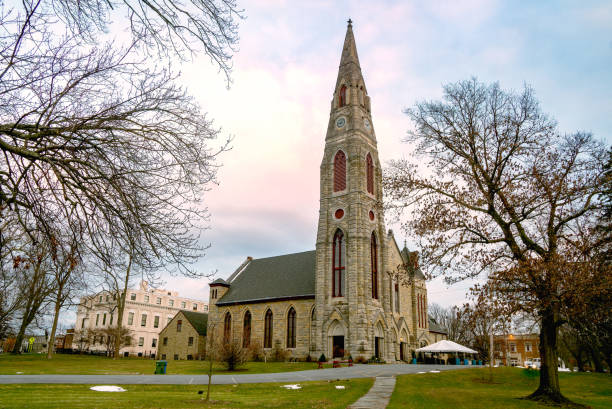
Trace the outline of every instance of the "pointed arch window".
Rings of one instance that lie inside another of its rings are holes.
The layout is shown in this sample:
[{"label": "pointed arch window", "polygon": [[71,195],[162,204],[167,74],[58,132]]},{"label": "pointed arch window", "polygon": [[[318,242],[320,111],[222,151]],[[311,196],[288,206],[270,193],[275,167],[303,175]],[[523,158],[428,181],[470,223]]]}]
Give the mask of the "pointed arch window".
[{"label": "pointed arch window", "polygon": [[332,297],[339,297],[343,296],[344,284],[345,259],[346,257],[346,246],[342,230],[338,229],[334,235],[333,244],[333,252],[332,257],[333,261],[332,280]]},{"label": "pointed arch window", "polygon": [[395,309],[398,314],[400,312],[400,308],[399,291],[399,283],[395,283],[394,288],[394,293]]},{"label": "pointed arch window", "polygon": [[231,339],[231,316],[230,312],[225,313],[224,326],[224,335],[223,340],[224,338],[224,343],[229,343]]},{"label": "pointed arch window", "polygon": [[346,105],[346,89],[347,89],[345,85],[342,85],[340,89],[339,96],[339,107],[342,107]]},{"label": "pointed arch window", "polygon": [[250,343],[251,333],[251,315],[250,311],[247,310],[244,316],[243,325],[243,339],[242,344],[243,348],[245,348],[249,347]]},{"label": "pointed arch window", "polygon": [[377,260],[377,246],[376,237],[374,233],[372,233],[371,238],[371,269],[372,291],[372,298],[378,299],[378,283]]},{"label": "pointed arch window", "polygon": [[366,167],[367,185],[367,189],[368,193],[373,194],[374,194],[374,169],[372,157],[370,153],[368,153],[366,159]]},{"label": "pointed arch window", "polygon": [[265,316],[264,325],[264,348],[271,348],[272,346],[272,342],[273,320],[273,314],[272,312],[269,308],[266,312]]},{"label": "pointed arch window", "polygon": [[334,192],[342,191],[346,189],[346,154],[341,150],[336,153],[334,160],[334,184],[333,188]]},{"label": "pointed arch window", "polygon": [[296,311],[292,306],[289,310],[287,317],[287,348],[296,348]]}]

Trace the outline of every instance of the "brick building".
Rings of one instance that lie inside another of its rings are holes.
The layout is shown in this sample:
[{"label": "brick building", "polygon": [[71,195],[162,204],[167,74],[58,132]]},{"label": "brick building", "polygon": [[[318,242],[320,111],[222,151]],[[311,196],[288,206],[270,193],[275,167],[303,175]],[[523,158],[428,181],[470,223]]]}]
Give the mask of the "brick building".
[{"label": "brick building", "polygon": [[158,356],[162,359],[170,359],[177,360],[182,359],[193,360],[204,359],[206,348],[206,338],[208,314],[189,311],[179,311],[169,323],[162,330],[159,335],[160,343]]},{"label": "brick building", "polygon": [[495,364],[510,366],[524,366],[525,360],[529,360],[540,357],[539,350],[539,338],[538,334],[510,334],[504,335],[494,336],[494,358]]},{"label": "brick building", "polygon": [[[320,169],[320,210],[315,250],[279,256],[256,259],[248,258],[227,280],[219,279],[210,284],[209,335],[225,342],[236,342],[246,346],[255,341],[267,349],[279,344],[295,358],[316,357],[323,353],[329,358],[351,354],[354,358],[375,356],[390,362],[410,359],[410,351],[430,343],[439,336],[430,332],[427,311],[427,291],[425,279],[418,265],[418,254],[398,245],[391,230],[386,230],[382,208],[382,171],[379,159],[369,97],[361,70],[351,22],[349,20],[332,100],[323,158]],[[397,277],[412,278],[410,284]]]}]

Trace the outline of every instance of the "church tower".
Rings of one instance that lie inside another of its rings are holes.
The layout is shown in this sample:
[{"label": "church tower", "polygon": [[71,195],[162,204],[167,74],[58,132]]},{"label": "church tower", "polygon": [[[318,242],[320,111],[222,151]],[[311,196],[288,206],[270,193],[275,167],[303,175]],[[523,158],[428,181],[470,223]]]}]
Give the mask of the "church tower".
[{"label": "church tower", "polygon": [[384,334],[386,330],[384,312],[389,301],[384,299],[390,284],[383,274],[386,241],[382,205],[381,168],[378,156],[376,139],[371,113],[370,100],[360,67],[351,21],[349,19],[332,101],[323,157],[320,169],[320,206],[316,248],[315,308],[312,314],[314,342],[310,349],[313,355],[323,353],[329,358],[350,353],[355,359],[358,355],[369,358],[375,355],[383,359],[391,353],[385,351]]}]

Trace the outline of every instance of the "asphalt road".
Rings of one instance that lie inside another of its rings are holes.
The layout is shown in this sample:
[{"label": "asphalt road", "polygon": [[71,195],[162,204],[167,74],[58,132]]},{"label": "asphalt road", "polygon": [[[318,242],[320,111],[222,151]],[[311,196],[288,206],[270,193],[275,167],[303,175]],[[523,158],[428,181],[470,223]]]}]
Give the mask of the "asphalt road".
[{"label": "asphalt road", "polygon": [[[419,365],[405,364],[371,365],[361,365],[357,364],[352,367],[331,368],[279,373],[255,374],[212,375],[212,384],[265,383],[275,382],[294,383],[310,381],[393,376],[407,374],[413,374],[421,372],[455,370],[469,368],[470,366]],[[0,384],[136,384],[208,384],[208,377],[204,375],[0,375]]]}]

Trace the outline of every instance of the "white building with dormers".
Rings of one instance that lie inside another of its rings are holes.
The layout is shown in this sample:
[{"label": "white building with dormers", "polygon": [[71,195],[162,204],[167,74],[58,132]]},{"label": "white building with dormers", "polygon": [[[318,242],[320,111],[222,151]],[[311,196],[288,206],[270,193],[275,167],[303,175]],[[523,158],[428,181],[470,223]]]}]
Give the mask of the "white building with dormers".
[{"label": "white building with dormers", "polygon": [[[149,287],[146,281],[140,282],[139,289],[128,289],[126,296],[126,303],[123,318],[123,326],[132,330],[132,345],[121,349],[120,356],[136,356],[149,357],[157,355],[159,343],[159,333],[180,310],[196,311],[202,313],[208,313],[208,304],[203,301],[179,296],[178,292],[164,289],[154,289]],[[115,294],[106,291],[83,297],[77,310],[75,329],[77,333],[87,329],[103,329],[115,325],[117,321],[117,307]],[[106,351],[106,341],[97,337],[95,341],[89,344],[89,351]],[[76,341],[73,346],[77,345]]]}]

